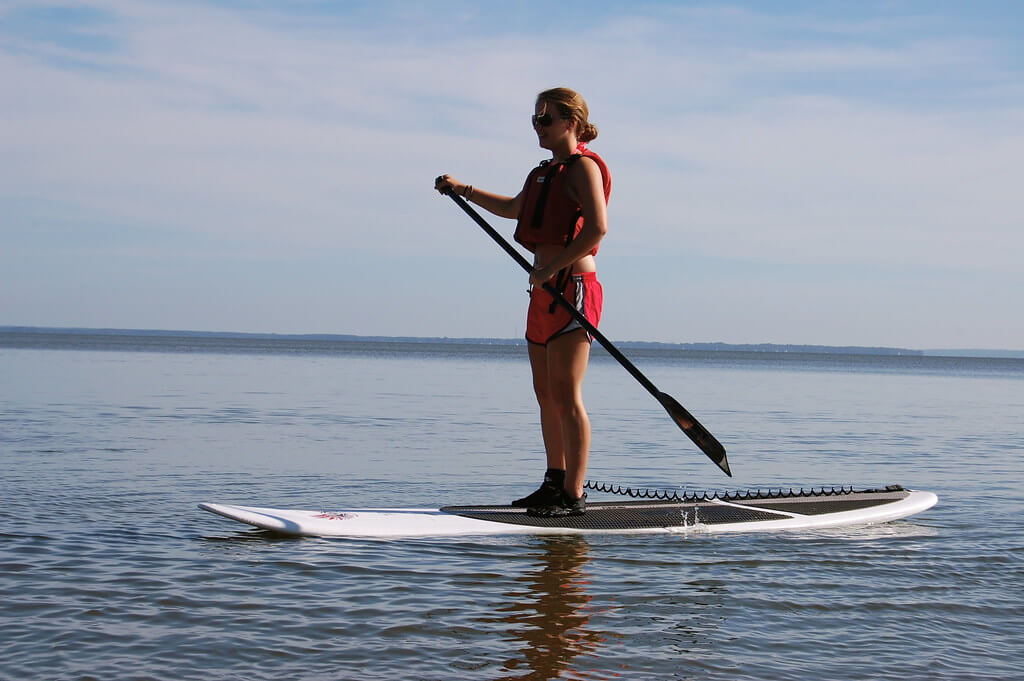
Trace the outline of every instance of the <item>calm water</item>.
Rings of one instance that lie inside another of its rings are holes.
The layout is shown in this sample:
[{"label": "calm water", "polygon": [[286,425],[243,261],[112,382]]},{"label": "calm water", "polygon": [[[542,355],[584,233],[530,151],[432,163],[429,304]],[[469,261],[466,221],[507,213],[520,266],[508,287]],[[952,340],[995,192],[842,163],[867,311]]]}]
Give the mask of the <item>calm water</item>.
[{"label": "calm water", "polygon": [[734,536],[530,537],[369,541],[276,538],[195,509],[200,500],[298,507],[415,506],[506,501],[535,487],[543,468],[525,357],[522,348],[130,339],[0,338],[0,679],[729,679],[1024,679],[1024,360],[630,353],[647,376],[693,411],[728,447],[735,478],[728,480],[678,431],[658,405],[612,360],[596,357],[586,382],[595,442],[590,478],[624,485],[686,490],[896,484],[937,492],[940,504],[922,515],[883,526],[830,531]]}]

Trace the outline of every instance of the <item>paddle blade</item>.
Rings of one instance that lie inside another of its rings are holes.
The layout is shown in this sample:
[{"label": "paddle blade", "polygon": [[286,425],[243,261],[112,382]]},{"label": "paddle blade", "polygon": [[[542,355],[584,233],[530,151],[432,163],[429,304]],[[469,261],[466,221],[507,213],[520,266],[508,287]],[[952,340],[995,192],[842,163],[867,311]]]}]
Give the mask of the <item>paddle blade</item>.
[{"label": "paddle blade", "polygon": [[731,471],[728,463],[725,449],[717,439],[702,425],[677,401],[666,393],[658,392],[657,399],[684,433],[724,472],[731,477]]}]

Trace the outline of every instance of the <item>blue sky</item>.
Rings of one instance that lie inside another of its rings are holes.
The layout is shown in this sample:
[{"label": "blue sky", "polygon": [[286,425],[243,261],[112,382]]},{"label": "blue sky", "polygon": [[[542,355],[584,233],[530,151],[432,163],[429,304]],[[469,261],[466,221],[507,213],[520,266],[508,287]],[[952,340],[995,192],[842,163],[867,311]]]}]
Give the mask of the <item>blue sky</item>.
[{"label": "blue sky", "polygon": [[[526,304],[525,274],[450,202],[431,191],[432,178],[444,171],[486,189],[514,194],[530,168],[544,157],[527,122],[536,92],[556,84],[574,87],[586,97],[601,134],[592,145],[610,164],[614,177],[609,233],[598,262],[607,297],[603,330],[615,340],[759,342],[1024,349],[1024,204],[1020,161],[1024,156],[1024,4],[1013,2],[509,2],[503,3],[86,1],[57,3],[0,1],[0,325],[68,326],[467,337],[521,337]],[[494,226],[510,235],[513,223],[493,217]]]}]

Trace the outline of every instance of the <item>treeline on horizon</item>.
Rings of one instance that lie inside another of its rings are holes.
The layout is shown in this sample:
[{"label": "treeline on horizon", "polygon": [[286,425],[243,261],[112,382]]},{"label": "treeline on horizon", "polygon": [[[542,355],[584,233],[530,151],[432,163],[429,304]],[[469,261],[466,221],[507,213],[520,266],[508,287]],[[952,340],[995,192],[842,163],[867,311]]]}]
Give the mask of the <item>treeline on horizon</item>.
[{"label": "treeline on horizon", "polygon": [[[207,338],[296,341],[387,343],[438,343],[486,345],[525,345],[525,339],[368,336],[348,334],[289,334],[172,330],[55,327],[0,326],[0,333],[29,334],[54,334],[108,336],[127,336],[176,338]],[[626,349],[677,350],[720,352],[850,354],[912,356],[925,356],[925,351],[904,348],[763,343],[753,344],[733,344],[722,342],[673,343],[645,341],[615,341],[616,346]]]}]

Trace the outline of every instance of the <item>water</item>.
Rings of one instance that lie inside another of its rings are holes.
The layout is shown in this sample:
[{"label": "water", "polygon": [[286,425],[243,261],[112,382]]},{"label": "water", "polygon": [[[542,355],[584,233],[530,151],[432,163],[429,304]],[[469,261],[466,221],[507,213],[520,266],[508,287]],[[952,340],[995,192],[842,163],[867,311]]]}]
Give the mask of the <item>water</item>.
[{"label": "water", "polygon": [[594,430],[591,479],[674,490],[901,484],[938,493],[939,505],[917,517],[881,526],[825,531],[734,536],[499,537],[394,541],[283,539],[198,511],[199,500],[298,507],[504,502],[535,487],[543,465],[523,348],[191,339],[45,339],[0,337],[0,679],[759,679],[1019,679],[1024,645],[1024,426],[1024,361],[895,357],[741,355],[637,351],[629,354],[655,383],[691,409],[728,448],[735,478],[729,481],[678,431],[658,405],[612,359],[595,357],[585,387]]}]

